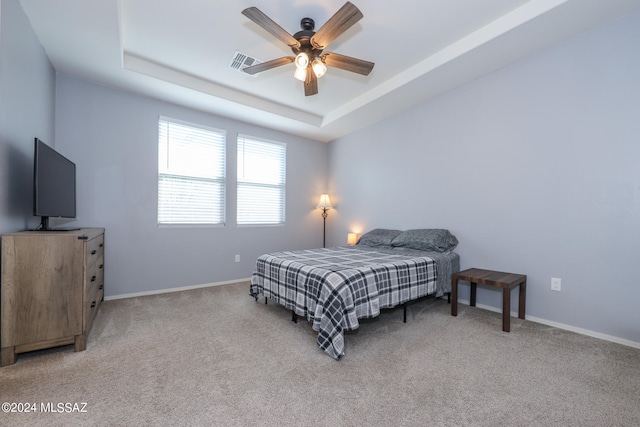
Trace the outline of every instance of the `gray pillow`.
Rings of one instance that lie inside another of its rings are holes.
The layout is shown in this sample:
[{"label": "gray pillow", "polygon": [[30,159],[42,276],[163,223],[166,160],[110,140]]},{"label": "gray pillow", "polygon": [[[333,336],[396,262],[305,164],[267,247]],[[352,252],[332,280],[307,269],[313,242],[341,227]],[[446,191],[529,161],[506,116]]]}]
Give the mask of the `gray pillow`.
[{"label": "gray pillow", "polygon": [[394,238],[402,233],[402,230],[380,229],[374,229],[362,235],[356,245],[377,246],[391,246],[391,243]]},{"label": "gray pillow", "polygon": [[457,246],[458,242],[457,238],[445,229],[411,229],[403,232],[393,239],[391,245],[394,247],[403,247],[425,251],[440,252],[447,252],[452,250]]}]

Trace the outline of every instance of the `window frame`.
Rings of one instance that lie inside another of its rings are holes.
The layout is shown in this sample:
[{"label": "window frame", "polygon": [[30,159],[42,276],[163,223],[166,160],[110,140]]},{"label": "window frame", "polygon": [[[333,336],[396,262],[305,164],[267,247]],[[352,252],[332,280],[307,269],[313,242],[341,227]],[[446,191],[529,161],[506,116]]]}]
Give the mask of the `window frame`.
[{"label": "window frame", "polygon": [[[271,227],[284,226],[286,222],[287,162],[287,143],[284,142],[271,140],[242,133],[238,133],[236,137],[236,173],[236,223],[238,227]],[[241,178],[240,163],[240,154],[241,139],[252,142],[282,147],[283,151],[283,155],[281,156],[282,182],[278,184],[271,184],[259,183],[255,181],[248,181]],[[240,187],[243,185],[250,185],[269,188],[278,188],[281,192],[281,205],[280,207],[281,217],[279,222],[260,221],[254,222],[240,222],[240,205],[241,201],[240,194]]]},{"label": "window frame", "polygon": [[[186,228],[207,227],[222,227],[226,226],[227,218],[227,187],[228,183],[227,150],[227,131],[222,129],[161,115],[158,117],[157,138],[157,177],[156,224],[159,227],[182,227]],[[160,167],[161,155],[161,127],[163,122],[180,126],[188,127],[207,132],[212,132],[216,134],[216,143],[220,143],[220,138],[223,142],[215,148],[222,149],[222,159],[217,159],[222,172],[222,174],[214,178],[205,178],[195,175],[190,175],[162,172]],[[205,181],[217,184],[221,188],[215,195],[222,201],[219,205],[220,211],[220,221],[216,222],[188,221],[161,222],[160,217],[161,210],[160,205],[161,192],[160,191],[161,179],[162,175],[189,178],[199,181]]]}]

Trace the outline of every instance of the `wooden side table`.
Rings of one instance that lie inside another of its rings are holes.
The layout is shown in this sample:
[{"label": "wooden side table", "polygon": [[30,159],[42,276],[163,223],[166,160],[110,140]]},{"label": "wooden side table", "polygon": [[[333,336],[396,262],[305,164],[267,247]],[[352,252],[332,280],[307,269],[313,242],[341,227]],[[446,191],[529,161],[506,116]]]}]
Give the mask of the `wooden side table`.
[{"label": "wooden side table", "polygon": [[452,292],[451,315],[457,317],[458,281],[462,280],[470,282],[471,287],[470,306],[476,306],[476,287],[478,283],[502,288],[503,292],[503,311],[502,315],[503,323],[502,331],[510,332],[510,297],[511,291],[514,287],[519,286],[519,297],[518,318],[525,319],[526,287],[526,275],[517,274],[474,268],[452,274]]}]

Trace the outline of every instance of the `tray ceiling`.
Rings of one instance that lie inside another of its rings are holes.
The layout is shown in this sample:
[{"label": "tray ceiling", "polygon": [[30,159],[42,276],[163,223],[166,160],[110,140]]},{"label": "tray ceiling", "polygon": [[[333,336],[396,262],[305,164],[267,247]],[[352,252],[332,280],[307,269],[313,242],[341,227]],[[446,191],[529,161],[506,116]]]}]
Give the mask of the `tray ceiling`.
[{"label": "tray ceiling", "polygon": [[33,28],[57,72],[228,117],[323,141],[333,140],[498,69],[561,41],[640,8],[639,0],[400,0],[395,2],[352,0],[365,17],[334,41],[327,50],[375,62],[375,68],[368,77],[332,68],[318,81],[319,94],[305,98],[301,82],[293,78],[294,64],[250,76],[231,68],[230,64],[237,51],[264,61],[291,54],[289,48],[242,15],[243,8],[256,6],[291,34],[300,30],[300,18],[311,17],[316,21],[316,30],[344,4],[343,0],[241,1],[182,0],[177,1],[137,0],[20,0]]}]

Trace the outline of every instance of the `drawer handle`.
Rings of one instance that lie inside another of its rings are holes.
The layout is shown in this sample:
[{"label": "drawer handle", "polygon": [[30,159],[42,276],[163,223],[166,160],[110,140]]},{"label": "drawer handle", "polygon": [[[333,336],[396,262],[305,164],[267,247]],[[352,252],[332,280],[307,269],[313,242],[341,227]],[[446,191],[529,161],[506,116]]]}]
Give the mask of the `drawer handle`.
[{"label": "drawer handle", "polygon": [[95,281],[97,277],[97,275],[96,277],[95,275],[91,277],[91,282],[95,282]]},{"label": "drawer handle", "polygon": [[103,289],[104,285],[100,285],[99,288],[101,291]]},{"label": "drawer handle", "polygon": [[91,253],[91,255],[95,255],[97,252],[97,250],[92,250]]},{"label": "drawer handle", "polygon": [[99,264],[99,269],[103,269],[103,264],[101,264],[100,266]]},{"label": "drawer handle", "polygon": [[91,308],[95,308],[96,304],[96,301],[93,301],[91,304]]},{"label": "drawer handle", "polygon": [[101,248],[105,245],[102,243],[100,243],[99,246]]}]

